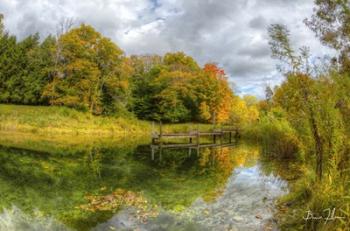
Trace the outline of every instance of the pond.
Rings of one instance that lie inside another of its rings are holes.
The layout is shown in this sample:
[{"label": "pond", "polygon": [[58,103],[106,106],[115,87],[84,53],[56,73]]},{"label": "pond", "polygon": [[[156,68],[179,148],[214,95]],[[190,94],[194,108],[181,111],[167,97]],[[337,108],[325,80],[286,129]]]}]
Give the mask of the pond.
[{"label": "pond", "polygon": [[89,137],[43,137],[20,134],[0,134],[0,230],[157,230],[275,230],[273,221],[274,205],[275,199],[289,192],[287,182],[278,176],[279,172],[269,162],[261,161],[259,145],[240,143],[229,146],[221,146],[189,151],[188,149],[165,149],[152,155],[148,137],[128,139],[124,138],[97,139]]}]

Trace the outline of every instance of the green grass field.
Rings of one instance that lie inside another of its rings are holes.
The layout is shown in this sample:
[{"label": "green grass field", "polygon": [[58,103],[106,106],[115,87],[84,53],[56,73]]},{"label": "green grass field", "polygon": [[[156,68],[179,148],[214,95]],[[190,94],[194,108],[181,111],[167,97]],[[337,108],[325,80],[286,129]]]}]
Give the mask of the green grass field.
[{"label": "green grass field", "polygon": [[[78,135],[119,136],[127,134],[142,135],[147,135],[151,134],[152,129],[157,130],[159,129],[156,123],[153,127],[151,122],[139,120],[131,116],[130,118],[120,117],[114,117],[94,116],[89,113],[79,111],[65,107],[47,106],[36,106],[8,105],[0,104],[0,131],[13,132],[40,134],[59,135],[67,134],[72,135]],[[171,124],[163,126],[163,132],[183,132],[197,129],[203,131],[209,130],[213,127],[207,124],[197,124],[188,123],[184,124]]]}]

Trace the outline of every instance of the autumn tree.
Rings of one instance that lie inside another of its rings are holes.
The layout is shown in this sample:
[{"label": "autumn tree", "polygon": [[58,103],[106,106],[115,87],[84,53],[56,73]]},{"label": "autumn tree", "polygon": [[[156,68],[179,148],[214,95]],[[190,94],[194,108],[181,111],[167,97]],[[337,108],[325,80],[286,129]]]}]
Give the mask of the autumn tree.
[{"label": "autumn tree", "polygon": [[216,64],[210,63],[205,65],[203,69],[204,71],[204,80],[201,85],[198,86],[198,90],[201,94],[199,95],[201,110],[202,119],[209,121],[221,123],[227,122],[229,118],[230,114],[231,106],[233,98],[233,93],[232,89],[230,89],[225,71],[217,66]]},{"label": "autumn tree", "polygon": [[194,119],[197,112],[196,97],[194,94],[193,80],[197,78],[200,74],[200,68],[193,58],[181,52],[174,53],[169,53],[165,54],[160,70],[152,85],[152,88],[157,89],[152,99],[159,103],[156,107],[158,117],[165,121],[174,122],[190,121]]},{"label": "autumn tree", "polygon": [[135,72],[132,78],[133,86],[134,105],[133,108],[138,117],[151,120],[160,120],[168,122],[173,122],[188,121],[192,119],[192,107],[190,106],[192,97],[190,96],[191,88],[191,81],[199,69],[198,64],[190,57],[181,52],[175,53],[167,53],[163,58],[158,56],[153,56],[133,57],[131,58]]},{"label": "autumn tree", "polygon": [[253,96],[245,96],[243,100],[241,97],[235,96],[232,101],[231,104],[231,108],[229,116],[229,120],[230,124],[234,125],[238,131],[242,130],[246,125],[250,125],[255,123],[259,117],[259,111],[257,106],[258,102],[256,98]]},{"label": "autumn tree", "polygon": [[[303,104],[306,107],[298,107],[297,110],[302,110],[307,117],[312,132],[315,145],[315,151],[317,162],[316,172],[320,180],[322,178],[323,160],[323,142],[321,138],[319,125],[316,120],[316,117],[313,99],[311,95],[310,82],[311,79],[304,75],[300,74],[299,69],[300,63],[298,58],[290,44],[289,33],[288,29],[281,25],[276,24],[270,26],[269,30],[271,51],[272,51],[272,57],[282,60],[286,63],[291,67],[291,71],[287,71],[286,75],[296,80],[297,83],[293,89],[293,91],[299,92],[297,99],[293,102],[285,100],[281,106],[289,112],[289,106],[299,105]],[[282,90],[281,94],[284,99],[288,99]],[[278,97],[278,93],[276,97]]]},{"label": "autumn tree", "polygon": [[89,110],[92,114],[112,113],[125,108],[128,103],[130,92],[128,78],[131,68],[123,54],[122,50],[118,47],[109,39],[104,37],[90,26],[83,24],[79,27],[71,30],[60,37],[58,42],[62,47],[62,58],[58,65],[58,71],[55,75],[52,82],[47,86],[44,96],[49,99],[50,104],[55,105],[62,105]]},{"label": "autumn tree", "polygon": [[[322,76],[311,76],[307,68],[308,64],[301,61],[307,60],[307,50],[302,49],[300,55],[296,55],[293,49],[287,43],[288,34],[286,33],[282,36],[271,36],[271,40],[277,40],[270,43],[272,44],[285,44],[275,48],[272,47],[273,56],[282,58],[289,61],[290,65],[296,64],[290,72],[285,73],[287,77],[286,81],[276,91],[273,99],[275,103],[283,108],[287,113],[289,120],[303,137],[306,142],[309,136],[312,137],[312,143],[315,145],[313,151],[316,157],[316,172],[319,180],[322,178],[324,167],[334,155],[336,148],[334,144],[339,137],[337,134],[341,133],[342,127],[338,122],[340,121],[338,110],[334,108],[336,104],[332,95],[332,91],[329,90],[333,83]],[[278,38],[283,38],[280,42]],[[277,50],[279,54],[274,54]],[[293,60],[299,60],[297,63]]]},{"label": "autumn tree", "polygon": [[155,56],[132,58],[135,71],[133,78],[134,110],[138,117],[153,120],[161,120],[169,122],[199,121],[208,122],[224,122],[228,120],[233,93],[228,84],[226,75],[223,69],[218,68],[215,64],[208,64],[201,68],[192,57],[188,56],[182,52],[168,53],[162,58]]},{"label": "autumn tree", "polygon": [[169,71],[176,71],[191,72],[195,72],[200,70],[199,66],[193,58],[189,56],[182,52],[177,52],[175,53],[169,53],[165,54],[163,62]]}]

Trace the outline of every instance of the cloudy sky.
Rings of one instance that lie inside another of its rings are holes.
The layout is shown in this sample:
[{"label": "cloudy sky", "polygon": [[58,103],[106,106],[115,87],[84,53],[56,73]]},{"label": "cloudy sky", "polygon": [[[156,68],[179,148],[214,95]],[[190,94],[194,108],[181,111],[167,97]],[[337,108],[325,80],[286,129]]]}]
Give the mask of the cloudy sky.
[{"label": "cloudy sky", "polygon": [[307,44],[314,56],[323,56],[328,50],[322,47],[311,31],[306,28],[302,21],[312,14],[313,0],[74,0],[0,0],[0,13],[5,14],[5,25],[10,32],[21,38],[31,33],[38,32],[43,36],[55,32],[58,24],[64,18],[73,18],[77,25],[82,22],[93,25],[98,31],[111,38],[128,54],[163,54],[170,51],[182,51],[192,56],[202,65],[207,62],[215,62],[225,69],[230,77],[230,81],[234,82],[240,94],[252,94],[262,97],[265,86],[278,84],[282,78],[276,70],[276,62],[270,58],[270,52],[268,44],[267,27],[273,23],[283,23],[293,32],[292,43],[296,48]]}]

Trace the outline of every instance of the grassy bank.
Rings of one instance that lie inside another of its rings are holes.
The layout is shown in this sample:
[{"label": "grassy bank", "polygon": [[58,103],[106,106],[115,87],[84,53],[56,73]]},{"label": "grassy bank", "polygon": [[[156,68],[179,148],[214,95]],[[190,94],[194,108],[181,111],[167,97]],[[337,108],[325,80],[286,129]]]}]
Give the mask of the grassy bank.
[{"label": "grassy bank", "polygon": [[53,134],[88,134],[105,135],[122,134],[127,132],[138,133],[150,132],[150,124],[133,118],[132,119],[109,117],[99,117],[72,109],[61,107],[31,106],[5,105],[0,105],[0,130],[5,131],[24,132]]},{"label": "grassy bank", "polygon": [[[130,118],[122,117],[112,117],[94,116],[89,113],[79,111],[65,107],[45,106],[2,105],[0,103],[0,131],[11,132],[29,133],[49,135],[82,135],[115,136],[122,136],[126,134],[141,135],[147,135],[151,134],[152,129],[152,123],[145,121],[141,121],[131,116]],[[164,131],[167,132],[186,131],[196,129],[203,130],[207,130],[211,129],[211,125],[201,124],[200,125],[187,123],[189,124],[176,124],[164,125]],[[158,125],[153,128],[158,130]]]}]

